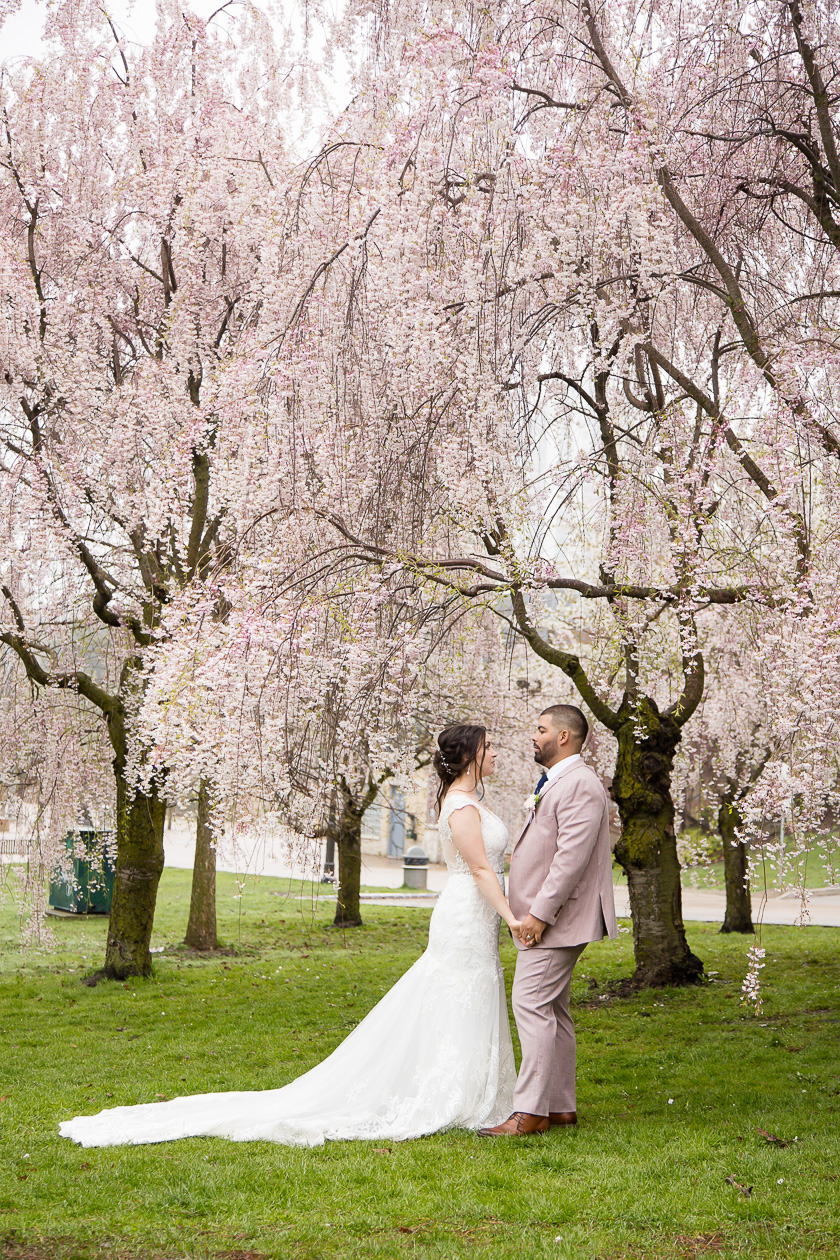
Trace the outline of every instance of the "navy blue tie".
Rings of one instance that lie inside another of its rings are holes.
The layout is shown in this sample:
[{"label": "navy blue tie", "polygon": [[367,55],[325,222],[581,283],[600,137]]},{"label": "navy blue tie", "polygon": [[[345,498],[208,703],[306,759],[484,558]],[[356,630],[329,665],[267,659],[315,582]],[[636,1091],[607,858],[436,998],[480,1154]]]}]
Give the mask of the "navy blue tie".
[{"label": "navy blue tie", "polygon": [[536,786],[535,791],[535,795],[539,795],[543,787],[548,780],[548,776],[545,772],[539,780]]}]

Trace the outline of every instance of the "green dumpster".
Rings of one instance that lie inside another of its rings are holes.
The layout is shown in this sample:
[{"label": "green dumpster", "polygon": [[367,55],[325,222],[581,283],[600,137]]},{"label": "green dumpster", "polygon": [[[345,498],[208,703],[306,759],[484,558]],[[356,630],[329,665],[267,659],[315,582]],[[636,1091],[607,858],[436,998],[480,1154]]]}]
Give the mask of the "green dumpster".
[{"label": "green dumpster", "polygon": [[65,862],[54,870],[50,883],[49,904],[52,908],[68,913],[83,914],[109,914],[111,905],[115,870],[115,860],[113,852],[113,833],[84,830],[68,833],[64,840],[68,856]]}]

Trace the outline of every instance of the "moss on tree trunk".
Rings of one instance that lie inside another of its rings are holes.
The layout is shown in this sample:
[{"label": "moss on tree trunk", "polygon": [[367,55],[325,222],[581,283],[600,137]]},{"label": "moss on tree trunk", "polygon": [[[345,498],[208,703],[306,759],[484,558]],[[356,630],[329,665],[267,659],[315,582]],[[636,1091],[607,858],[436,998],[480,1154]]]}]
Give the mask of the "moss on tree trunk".
[{"label": "moss on tree trunk", "polygon": [[726,797],[721,803],[718,814],[718,826],[723,845],[726,900],[725,916],[720,931],[724,933],[734,932],[752,935],[754,931],[751,909],[751,899],[746,846],[738,840],[737,832],[743,820],[737,805],[731,797]]},{"label": "moss on tree trunk", "polygon": [[354,801],[344,793],[337,835],[338,869],[338,889],[334,925],[338,927],[353,927],[362,925],[360,909],[361,857],[361,815]]},{"label": "moss on tree trunk", "polygon": [[196,823],[196,842],[188,923],[184,942],[187,947],[199,951],[212,951],[218,948],[216,906],[216,853],[214,836],[210,819],[210,802],[207,784],[203,779],[199,786]]},{"label": "moss on tree trunk", "polygon": [[628,879],[636,967],[632,982],[643,987],[697,983],[703,971],[703,963],[688,947],[682,915],[680,869],[676,845],[675,814],[671,791],[671,775],[675,751],[680,741],[680,728],[670,716],[661,714],[652,699],[645,697],[625,715],[616,732],[619,746],[612,792],[620,813],[622,830],[615,854]]},{"label": "moss on tree trunk", "polygon": [[360,899],[361,867],[361,836],[363,815],[376,799],[382,784],[390,775],[391,771],[386,771],[377,779],[369,778],[363,789],[354,791],[343,776],[337,786],[336,797],[340,810],[335,832],[335,839],[338,856],[338,883],[337,902],[334,926],[339,927],[361,926]]},{"label": "moss on tree trunk", "polygon": [[164,863],[163,840],[166,805],[154,788],[148,793],[138,790],[124,779],[125,759],[118,756],[114,761],[117,801],[117,861],[104,967],[100,975],[108,979],[122,980],[134,975],[147,976],[151,973],[150,943],[158,886]]}]

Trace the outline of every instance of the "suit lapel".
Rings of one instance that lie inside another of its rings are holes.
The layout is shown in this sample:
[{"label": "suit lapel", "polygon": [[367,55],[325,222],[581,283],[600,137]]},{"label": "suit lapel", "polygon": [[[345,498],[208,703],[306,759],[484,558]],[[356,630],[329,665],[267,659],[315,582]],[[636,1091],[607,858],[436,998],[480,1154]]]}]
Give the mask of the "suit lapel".
[{"label": "suit lapel", "polygon": [[[540,797],[541,802],[544,800],[548,793],[552,791],[558,782],[564,778],[568,773],[581,763],[580,761],[574,761],[570,765],[562,767],[546,784],[542,790]],[[536,816],[536,807],[530,811],[523,828],[514,846],[514,850],[521,841]]]}]

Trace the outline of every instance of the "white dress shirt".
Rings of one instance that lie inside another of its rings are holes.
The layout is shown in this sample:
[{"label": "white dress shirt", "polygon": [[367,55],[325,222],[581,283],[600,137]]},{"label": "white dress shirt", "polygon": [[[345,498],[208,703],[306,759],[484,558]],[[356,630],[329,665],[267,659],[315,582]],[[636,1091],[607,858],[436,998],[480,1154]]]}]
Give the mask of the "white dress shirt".
[{"label": "white dress shirt", "polygon": [[547,777],[547,783],[543,786],[547,786],[560,771],[566,769],[572,764],[582,759],[581,754],[577,753],[568,756],[555,763],[553,766],[543,770]]}]

